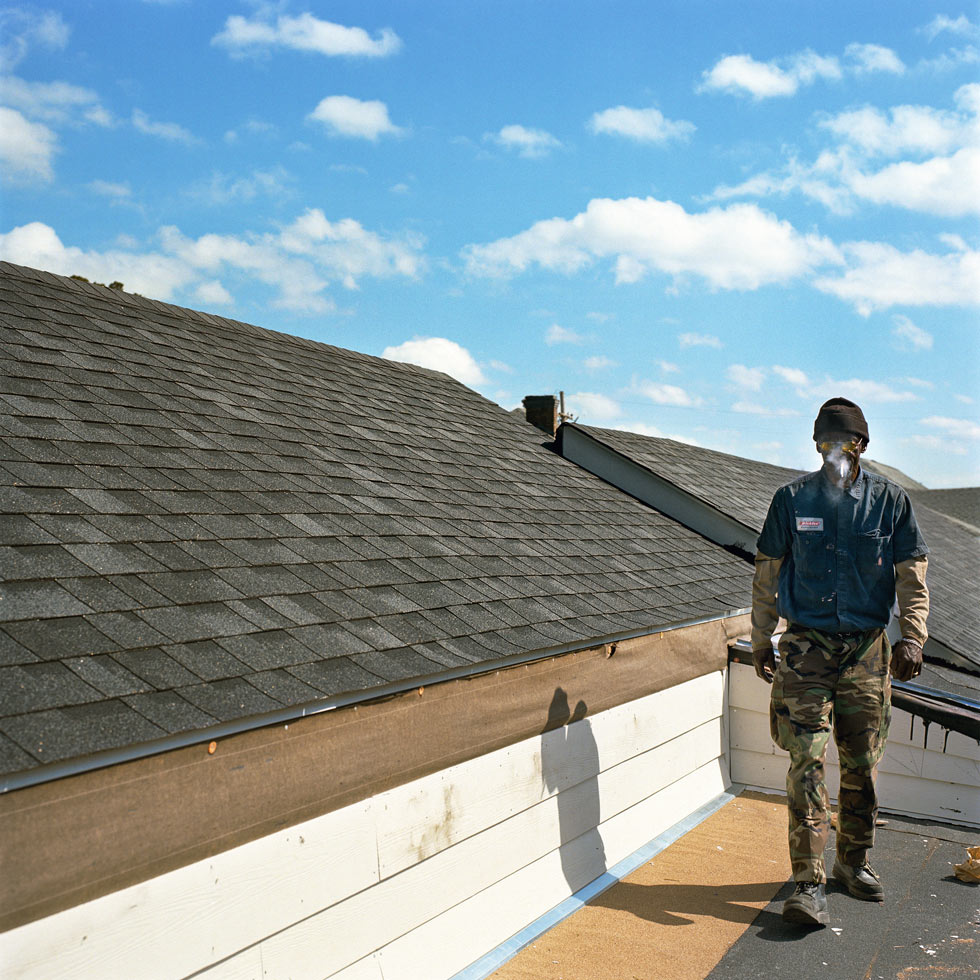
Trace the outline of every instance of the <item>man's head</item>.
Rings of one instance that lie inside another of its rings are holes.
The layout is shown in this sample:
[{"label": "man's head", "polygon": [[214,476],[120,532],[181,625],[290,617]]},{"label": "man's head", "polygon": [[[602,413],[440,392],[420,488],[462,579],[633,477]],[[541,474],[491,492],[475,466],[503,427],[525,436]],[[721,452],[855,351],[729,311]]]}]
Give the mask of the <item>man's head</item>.
[{"label": "man's head", "polygon": [[860,456],[868,446],[869,438],[867,422],[859,406],[845,398],[838,397],[827,400],[821,407],[815,420],[813,437],[818,451],[824,459],[824,470],[830,480],[837,485],[847,487],[857,476]]}]

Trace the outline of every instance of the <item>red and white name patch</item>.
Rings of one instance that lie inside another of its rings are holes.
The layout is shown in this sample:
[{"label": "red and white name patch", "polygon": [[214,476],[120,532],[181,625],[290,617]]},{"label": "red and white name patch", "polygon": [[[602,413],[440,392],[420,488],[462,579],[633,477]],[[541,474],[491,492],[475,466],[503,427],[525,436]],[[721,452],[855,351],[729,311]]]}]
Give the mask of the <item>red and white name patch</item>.
[{"label": "red and white name patch", "polygon": [[796,531],[824,531],[824,522],[823,518],[811,517],[796,517]]}]

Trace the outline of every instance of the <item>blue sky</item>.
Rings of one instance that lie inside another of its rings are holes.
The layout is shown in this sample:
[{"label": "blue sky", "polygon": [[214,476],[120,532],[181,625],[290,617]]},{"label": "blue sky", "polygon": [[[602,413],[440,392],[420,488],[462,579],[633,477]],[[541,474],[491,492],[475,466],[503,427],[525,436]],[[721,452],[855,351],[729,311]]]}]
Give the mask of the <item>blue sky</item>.
[{"label": "blue sky", "polygon": [[930,487],[980,485],[980,234],[980,34],[974,5],[917,2],[749,2],[634,0],[426,0],[261,3],[214,0],[78,0],[0,7],[0,258],[58,272],[123,283],[131,291],[369,353],[410,360],[445,370],[509,409],[526,394],[565,391],[567,407],[584,423],[664,435],[784,465],[815,468],[811,421],[824,398],[841,394],[861,403],[870,422],[870,457],[897,466]]}]

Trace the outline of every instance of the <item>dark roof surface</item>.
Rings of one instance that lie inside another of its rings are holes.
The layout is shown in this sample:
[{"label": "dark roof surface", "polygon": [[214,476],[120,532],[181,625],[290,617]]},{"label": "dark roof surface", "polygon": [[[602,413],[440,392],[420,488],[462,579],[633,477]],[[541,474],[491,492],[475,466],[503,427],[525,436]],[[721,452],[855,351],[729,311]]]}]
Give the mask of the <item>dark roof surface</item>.
[{"label": "dark roof surface", "polygon": [[[760,532],[773,494],[779,487],[801,475],[804,471],[780,467],[670,440],[586,426],[577,426],[589,435],[669,481],[687,493]],[[931,493],[956,493],[957,491],[913,491],[911,495],[917,519],[930,550],[928,577],[930,595],[929,635],[980,669],[980,535],[933,508]]]},{"label": "dark roof surface", "polygon": [[943,489],[917,491],[912,494],[914,501],[970,525],[980,533],[980,486],[969,488]]},{"label": "dark roof surface", "polygon": [[646,436],[628,432],[577,425],[582,430],[624,456],[628,457],[698,499],[757,531],[761,531],[774,490],[800,475],[800,471],[748,459],[664,438]]},{"label": "dark roof surface", "polygon": [[322,698],[606,636],[719,615],[748,605],[750,576],[743,562],[551,452],[542,433],[447,376],[4,263],[0,265],[0,717],[0,773],[15,773],[48,763],[209,727]]}]

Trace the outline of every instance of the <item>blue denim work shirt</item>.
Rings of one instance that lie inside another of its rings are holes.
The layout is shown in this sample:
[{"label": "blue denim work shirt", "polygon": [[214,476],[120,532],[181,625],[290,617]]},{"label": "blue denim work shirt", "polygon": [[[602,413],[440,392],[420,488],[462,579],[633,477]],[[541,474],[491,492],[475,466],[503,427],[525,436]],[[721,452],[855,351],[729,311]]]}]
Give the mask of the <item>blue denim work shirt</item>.
[{"label": "blue denim work shirt", "polygon": [[856,482],[846,491],[834,486],[820,469],[781,487],[774,495],[758,544],[758,551],[772,558],[784,558],[777,586],[778,612],[791,623],[828,632],[845,632],[887,627],[895,597],[894,564],[929,553],[916,522],[911,502],[904,489],[883,477],[860,469]]}]

